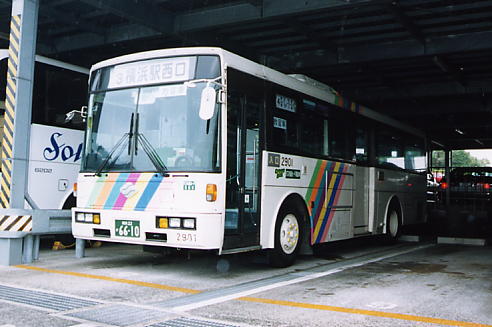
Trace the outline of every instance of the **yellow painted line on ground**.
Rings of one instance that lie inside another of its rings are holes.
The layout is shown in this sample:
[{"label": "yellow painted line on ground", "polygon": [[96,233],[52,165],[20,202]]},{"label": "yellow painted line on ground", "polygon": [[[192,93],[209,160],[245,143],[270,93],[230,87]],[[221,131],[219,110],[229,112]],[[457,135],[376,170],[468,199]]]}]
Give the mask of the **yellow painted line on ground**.
[{"label": "yellow painted line on ground", "polygon": [[32,270],[49,273],[59,274],[93,279],[115,282],[139,286],[165,290],[178,292],[192,294],[200,293],[201,291],[185,288],[177,287],[161,284],[145,282],[125,279],[109,277],[107,276],[89,274],[74,272],[42,268],[33,266],[22,265],[18,265],[14,267],[25,269]]},{"label": "yellow painted line on ground", "polygon": [[362,315],[396,319],[400,320],[421,322],[428,323],[451,326],[470,327],[492,327],[492,325],[467,322],[420,316],[387,312],[339,307],[326,305],[313,304],[269,299],[249,297],[243,297],[238,299],[240,300],[257,303],[278,305],[282,306],[295,307],[307,309],[311,309]]},{"label": "yellow painted line on ground", "polygon": [[[492,327],[492,325],[444,319],[397,313],[349,308],[316,304],[260,298],[250,297],[241,297],[236,300],[255,303],[268,304],[291,307],[344,313],[402,320],[427,323],[448,326],[471,327]],[[195,294],[202,293],[202,291],[186,288],[177,287],[161,284],[144,282],[132,280],[89,274],[43,268],[39,267],[23,265],[18,265],[14,267],[25,269],[49,273],[59,274],[101,280],[115,282],[139,286],[191,294]]]}]

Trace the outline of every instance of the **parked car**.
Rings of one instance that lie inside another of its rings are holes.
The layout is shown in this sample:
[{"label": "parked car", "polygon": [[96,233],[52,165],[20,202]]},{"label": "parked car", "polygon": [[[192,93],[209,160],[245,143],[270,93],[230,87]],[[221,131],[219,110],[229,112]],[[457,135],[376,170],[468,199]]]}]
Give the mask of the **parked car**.
[{"label": "parked car", "polygon": [[447,189],[449,189],[450,198],[452,203],[463,203],[469,201],[492,201],[492,167],[458,167],[452,169],[450,173],[450,179],[445,176],[440,180],[438,191],[440,201],[444,202],[446,198]]}]

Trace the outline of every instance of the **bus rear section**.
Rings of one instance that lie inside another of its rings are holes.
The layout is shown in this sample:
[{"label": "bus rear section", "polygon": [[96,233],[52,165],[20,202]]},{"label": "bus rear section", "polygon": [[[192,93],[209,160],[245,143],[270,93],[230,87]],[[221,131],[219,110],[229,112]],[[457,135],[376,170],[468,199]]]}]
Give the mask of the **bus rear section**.
[{"label": "bus rear section", "polygon": [[[88,69],[40,56],[36,56],[34,68],[34,74],[30,136],[29,161],[27,185],[26,208],[43,209],[69,209],[76,204],[73,189],[80,167],[84,127],[83,123],[65,122],[65,113],[73,109],[77,109],[86,104],[87,93]],[[8,57],[8,50],[0,50],[0,108],[5,109],[6,84]],[[0,132],[3,136],[3,123]],[[0,119],[4,122],[3,113]]]}]

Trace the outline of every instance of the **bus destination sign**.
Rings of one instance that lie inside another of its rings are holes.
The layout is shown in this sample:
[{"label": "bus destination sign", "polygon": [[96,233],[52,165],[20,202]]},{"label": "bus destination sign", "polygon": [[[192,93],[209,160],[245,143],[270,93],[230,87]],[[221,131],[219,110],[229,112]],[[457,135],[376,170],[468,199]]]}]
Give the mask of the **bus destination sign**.
[{"label": "bus destination sign", "polygon": [[137,86],[184,81],[189,80],[191,75],[190,66],[190,57],[180,57],[178,58],[169,58],[152,60],[148,60],[140,62],[125,64],[115,66],[111,72],[108,87],[111,88],[115,88]]}]

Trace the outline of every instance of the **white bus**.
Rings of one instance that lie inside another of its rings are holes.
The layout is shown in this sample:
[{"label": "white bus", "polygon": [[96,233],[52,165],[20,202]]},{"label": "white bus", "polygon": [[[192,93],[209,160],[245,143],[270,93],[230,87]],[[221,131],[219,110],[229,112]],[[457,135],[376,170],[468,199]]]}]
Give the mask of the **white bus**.
[{"label": "white bus", "polygon": [[[75,205],[75,198],[73,192],[73,186],[76,181],[80,167],[82,152],[83,133],[84,125],[80,123],[65,123],[65,113],[71,109],[80,108],[87,100],[87,86],[89,70],[85,68],[73,65],[41,56],[36,56],[34,75],[31,128],[30,133],[30,151],[29,155],[28,188],[26,196],[26,208],[39,209],[69,209]],[[2,111],[0,118],[1,124],[0,137],[3,131],[6,89],[8,50],[0,50],[0,80],[0,107]]]},{"label": "white bus", "polygon": [[417,223],[423,219],[426,190],[426,157],[424,135],[418,131],[340,97],[331,88],[302,76],[288,76],[219,48],[180,48],[137,53],[104,61],[92,66],[84,154],[78,184],[77,207],[73,209],[72,229],[75,238],[190,249],[216,250],[221,254],[268,248],[273,266],[285,266],[293,263],[300,247],[371,234],[387,234],[394,239],[399,235],[402,224]]}]

